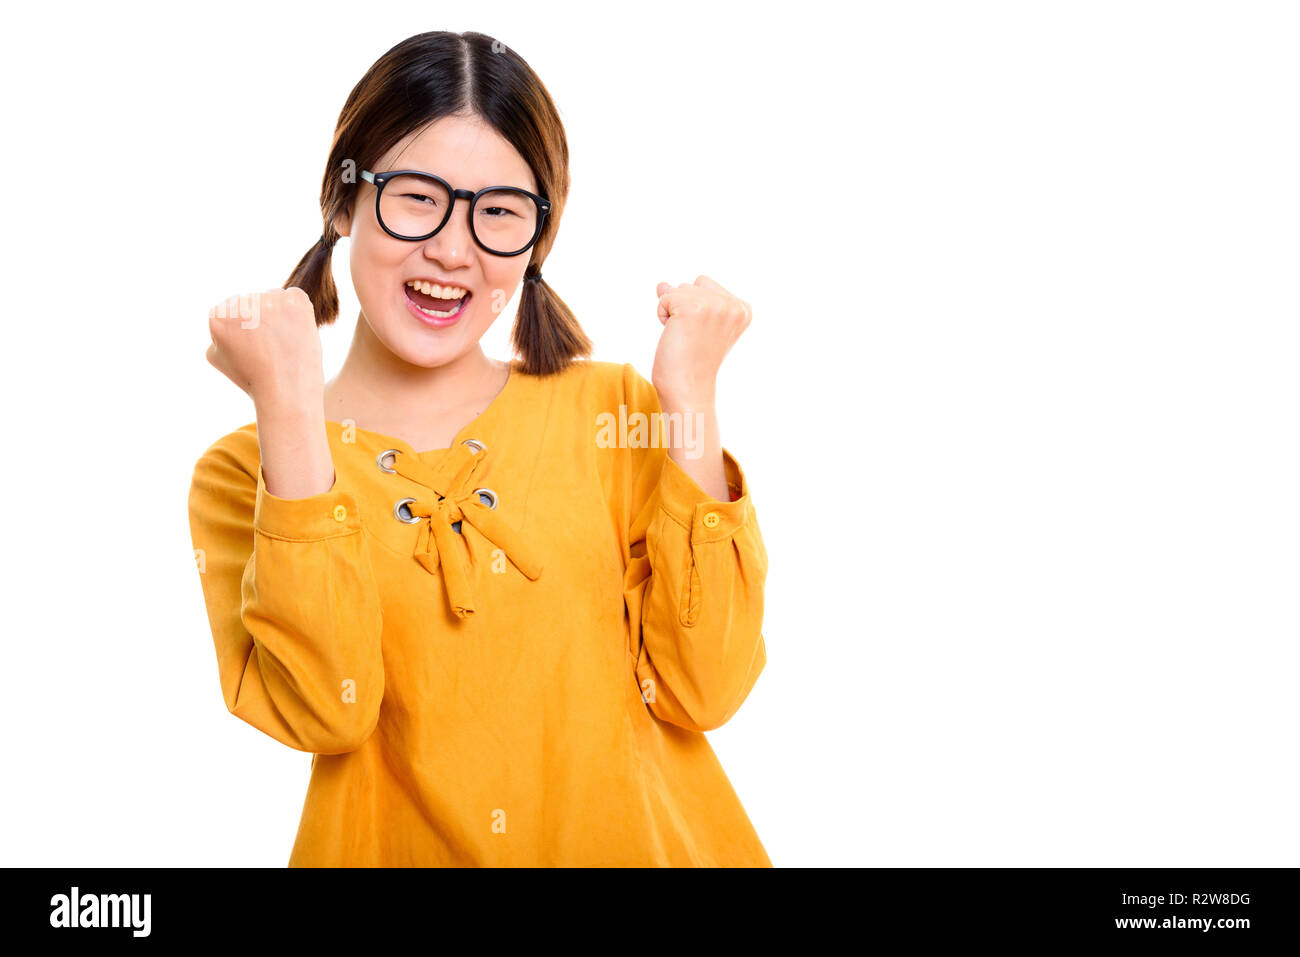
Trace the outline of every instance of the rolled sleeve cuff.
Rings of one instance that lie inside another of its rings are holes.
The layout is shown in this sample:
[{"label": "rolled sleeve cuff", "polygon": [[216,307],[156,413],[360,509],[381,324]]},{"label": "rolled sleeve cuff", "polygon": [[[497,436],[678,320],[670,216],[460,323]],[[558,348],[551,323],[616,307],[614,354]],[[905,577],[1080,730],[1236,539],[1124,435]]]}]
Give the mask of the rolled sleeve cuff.
[{"label": "rolled sleeve cuff", "polygon": [[334,485],[328,491],[304,498],[288,499],[275,496],[267,490],[260,464],[257,471],[257,487],[253,521],[254,530],[270,537],[290,541],[318,541],[354,533],[360,530],[360,516],[354,496],[340,488],[336,472]]},{"label": "rolled sleeve cuff", "polygon": [[722,451],[727,484],[733,501],[722,502],[711,496],[670,456],[666,456],[661,475],[659,491],[661,506],[677,523],[690,530],[691,542],[696,544],[726,540],[752,519],[753,508],[745,475],[739,464],[725,446]]}]

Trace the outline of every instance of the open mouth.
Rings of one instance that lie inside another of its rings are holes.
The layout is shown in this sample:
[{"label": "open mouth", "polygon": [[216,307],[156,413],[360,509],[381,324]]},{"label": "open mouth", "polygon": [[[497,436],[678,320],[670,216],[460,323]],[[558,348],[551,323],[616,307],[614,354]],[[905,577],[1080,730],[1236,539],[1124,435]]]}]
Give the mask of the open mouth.
[{"label": "open mouth", "polygon": [[463,287],[445,286],[427,282],[412,280],[404,284],[404,293],[409,303],[423,316],[432,320],[449,320],[461,315],[473,294]]}]

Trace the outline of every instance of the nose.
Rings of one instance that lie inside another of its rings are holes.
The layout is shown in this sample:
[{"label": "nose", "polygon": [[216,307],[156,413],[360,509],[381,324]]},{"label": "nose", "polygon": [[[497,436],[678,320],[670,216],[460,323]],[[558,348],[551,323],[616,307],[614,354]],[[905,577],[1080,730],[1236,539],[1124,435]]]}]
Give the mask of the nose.
[{"label": "nose", "polygon": [[456,266],[466,264],[472,260],[474,242],[469,223],[470,199],[458,196],[453,198],[452,213],[445,225],[433,236],[424,242],[424,253],[427,258],[438,261],[446,265],[448,272]]}]

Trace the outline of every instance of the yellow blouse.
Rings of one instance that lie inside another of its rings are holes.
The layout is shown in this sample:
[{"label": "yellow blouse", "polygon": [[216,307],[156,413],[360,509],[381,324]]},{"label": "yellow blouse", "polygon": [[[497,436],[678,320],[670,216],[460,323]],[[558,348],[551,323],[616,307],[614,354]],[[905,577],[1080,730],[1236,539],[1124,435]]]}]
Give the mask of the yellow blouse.
[{"label": "yellow blouse", "polygon": [[704,734],[735,715],[767,661],[761,630],[767,559],[743,471],[725,448],[724,463],[734,502],[712,499],[639,425],[662,409],[655,388],[629,364],[580,361],[550,378],[526,375],[514,362],[502,393],[444,449],[418,452],[397,438],[331,421],[326,423],[336,480],[328,492],[300,499],[280,499],[265,490],[255,422],[217,439],[196,462],[188,501],[191,531],[226,705],[233,714],[291,748],[312,753],[310,782],[288,866],[771,866],[771,862]]}]

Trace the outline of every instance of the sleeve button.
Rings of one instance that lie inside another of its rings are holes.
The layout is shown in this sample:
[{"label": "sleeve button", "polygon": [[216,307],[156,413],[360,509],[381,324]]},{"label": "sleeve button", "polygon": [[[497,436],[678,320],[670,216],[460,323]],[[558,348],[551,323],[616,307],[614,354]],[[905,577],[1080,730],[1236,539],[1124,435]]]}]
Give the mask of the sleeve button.
[{"label": "sleeve button", "polygon": [[709,528],[714,528],[719,524],[720,520],[718,513],[714,512],[708,512],[703,519],[705,526]]},{"label": "sleeve button", "polygon": [[347,513],[346,507],[340,504],[335,506],[333,512],[333,516],[336,521],[340,523],[346,521]]}]

